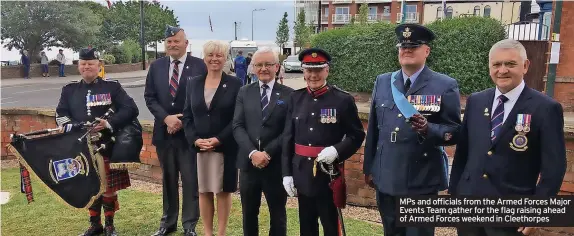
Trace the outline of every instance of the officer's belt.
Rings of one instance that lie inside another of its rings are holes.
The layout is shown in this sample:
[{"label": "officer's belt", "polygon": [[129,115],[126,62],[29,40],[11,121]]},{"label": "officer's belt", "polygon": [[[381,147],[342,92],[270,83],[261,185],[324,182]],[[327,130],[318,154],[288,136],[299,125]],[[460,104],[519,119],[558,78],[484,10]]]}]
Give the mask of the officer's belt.
[{"label": "officer's belt", "polygon": [[319,155],[318,154],[326,147],[308,146],[298,144],[295,144],[295,154],[299,155],[299,156],[315,158]]}]

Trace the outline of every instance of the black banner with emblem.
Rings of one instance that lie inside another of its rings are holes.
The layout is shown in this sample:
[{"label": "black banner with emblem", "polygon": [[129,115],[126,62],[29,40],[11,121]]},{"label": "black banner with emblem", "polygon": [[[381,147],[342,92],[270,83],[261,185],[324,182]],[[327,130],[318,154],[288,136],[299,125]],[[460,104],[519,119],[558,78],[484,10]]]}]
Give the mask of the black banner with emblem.
[{"label": "black banner with emblem", "polygon": [[88,139],[79,139],[85,132],[78,130],[65,133],[61,133],[51,134],[39,137],[28,137],[24,135],[16,135],[12,137],[12,141],[7,147],[17,156],[19,161],[24,168],[36,176],[54,193],[71,206],[77,208],[89,208],[99,196],[104,193],[106,185],[106,177],[103,158],[99,154],[95,154],[92,145]]}]

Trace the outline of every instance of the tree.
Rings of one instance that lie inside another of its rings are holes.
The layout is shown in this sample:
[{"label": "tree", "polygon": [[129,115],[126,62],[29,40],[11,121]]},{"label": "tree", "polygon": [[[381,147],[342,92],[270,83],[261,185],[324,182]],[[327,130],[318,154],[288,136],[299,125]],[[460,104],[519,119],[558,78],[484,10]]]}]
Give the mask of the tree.
[{"label": "tree", "polygon": [[305,45],[309,43],[310,41],[311,32],[310,25],[307,25],[305,18],[305,13],[303,9],[302,8],[298,15],[294,27],[294,32],[295,36],[294,41],[296,46],[298,46],[302,48],[306,46]]},{"label": "tree", "polygon": [[283,17],[279,23],[277,31],[276,43],[280,46],[282,53],[286,42],[289,40],[289,30],[288,21],[287,19],[288,15],[286,11],[283,16]]},{"label": "tree", "polygon": [[[105,26],[103,30],[108,32],[104,35],[108,35],[113,41],[118,42],[130,39],[140,42],[140,3],[137,1],[130,1],[126,2],[118,1],[113,4],[109,12],[105,15],[107,19],[103,22]],[[146,2],[144,4],[144,26],[145,30],[144,35],[144,39],[146,43],[159,41],[163,41],[166,25],[178,26],[179,22],[175,16],[172,10],[156,2]]]},{"label": "tree", "polygon": [[90,9],[62,1],[55,2],[47,1],[8,1],[3,3],[1,10],[1,39],[7,49],[27,50],[32,59],[38,60],[39,52],[48,47],[61,47],[70,48],[76,50],[86,46],[88,42],[93,41],[100,28],[102,20],[99,16],[94,14]]},{"label": "tree", "polygon": [[359,24],[363,25],[367,23],[368,19],[368,15],[369,11],[368,5],[365,1],[365,3],[361,4],[360,9],[359,7],[358,20]]}]

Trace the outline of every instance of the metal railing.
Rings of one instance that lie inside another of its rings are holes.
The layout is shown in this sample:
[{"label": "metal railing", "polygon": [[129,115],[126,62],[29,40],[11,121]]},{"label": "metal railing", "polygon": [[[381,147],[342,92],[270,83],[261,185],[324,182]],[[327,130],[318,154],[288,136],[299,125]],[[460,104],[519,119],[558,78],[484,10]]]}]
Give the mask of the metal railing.
[{"label": "metal railing", "polygon": [[[367,15],[367,22],[375,22],[386,21],[390,21],[391,19],[391,15],[387,13],[388,14],[371,14]],[[359,17],[360,14],[355,14],[355,20],[357,21]]]},{"label": "metal railing", "polygon": [[349,23],[350,21],[351,15],[349,14],[334,14],[332,17],[332,23]]},{"label": "metal railing", "polygon": [[[408,12],[404,15],[406,15],[405,19],[405,23],[418,23],[419,21],[419,13],[417,12]],[[397,13],[397,22],[401,22],[403,15],[402,13]]]},{"label": "metal railing", "polygon": [[539,40],[546,41],[550,38],[550,26],[546,25],[535,22],[516,22],[518,23],[509,24],[505,26],[505,30],[508,38],[516,40],[531,40],[535,41]]}]

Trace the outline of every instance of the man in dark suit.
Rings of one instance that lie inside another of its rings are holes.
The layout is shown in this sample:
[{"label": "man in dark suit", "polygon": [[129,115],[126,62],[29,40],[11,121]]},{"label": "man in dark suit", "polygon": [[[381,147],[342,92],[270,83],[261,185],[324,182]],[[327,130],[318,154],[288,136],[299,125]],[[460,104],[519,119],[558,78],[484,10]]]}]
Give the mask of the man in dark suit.
[{"label": "man in dark suit", "polygon": [[429,44],[435,37],[434,33],[425,27],[417,24],[403,24],[396,27],[396,32],[399,42],[398,56],[401,67],[399,71],[378,75],[374,86],[365,147],[363,171],[366,183],[377,190],[377,203],[382,218],[385,235],[434,235],[434,227],[395,227],[397,220],[395,210],[399,195],[435,195],[447,187],[448,160],[441,146],[452,145],[456,142],[456,133],[461,123],[459,90],[456,80],[446,75],[432,71],[425,64],[430,52]]},{"label": "man in dark suit", "polygon": [[[489,59],[490,76],[497,87],[475,93],[468,97],[462,126],[451,172],[449,192],[454,195],[491,196],[532,195],[542,197],[554,196],[559,192],[566,170],[566,159],[563,110],[560,104],[547,96],[526,86],[522,77],[527,73],[529,65],[525,48],[520,42],[508,38],[495,44],[490,50]],[[526,227],[488,228],[478,227],[474,228],[458,228],[459,235],[530,235],[534,228]]]},{"label": "man in dark suit", "polygon": [[153,235],[160,236],[176,231],[179,208],[178,178],[181,173],[183,192],[182,221],[185,235],[195,235],[195,227],[199,219],[198,191],[195,158],[191,156],[182,127],[181,119],[185,100],[187,81],[192,77],[205,74],[207,70],[205,64],[201,59],[189,55],[185,52],[188,44],[184,31],[180,28],[168,26],[165,33],[165,40],[167,56],[157,60],[150,65],[147,77],[144,95],[147,107],[155,118],[153,137],[152,142],[155,146],[163,173],[163,213],[159,230]]},{"label": "man in dark suit", "polygon": [[275,82],[275,75],[279,65],[278,55],[270,48],[260,48],[253,56],[252,65],[259,81],[248,85],[241,88],[237,98],[233,123],[234,136],[240,148],[237,160],[237,167],[241,170],[240,177],[240,190],[242,203],[243,223],[243,236],[258,236],[258,216],[261,203],[261,192],[265,194],[271,217],[269,235],[276,236],[286,235],[286,206],[287,195],[282,186],[281,165],[281,155],[282,149],[281,134],[284,129],[288,98],[293,89]]}]

